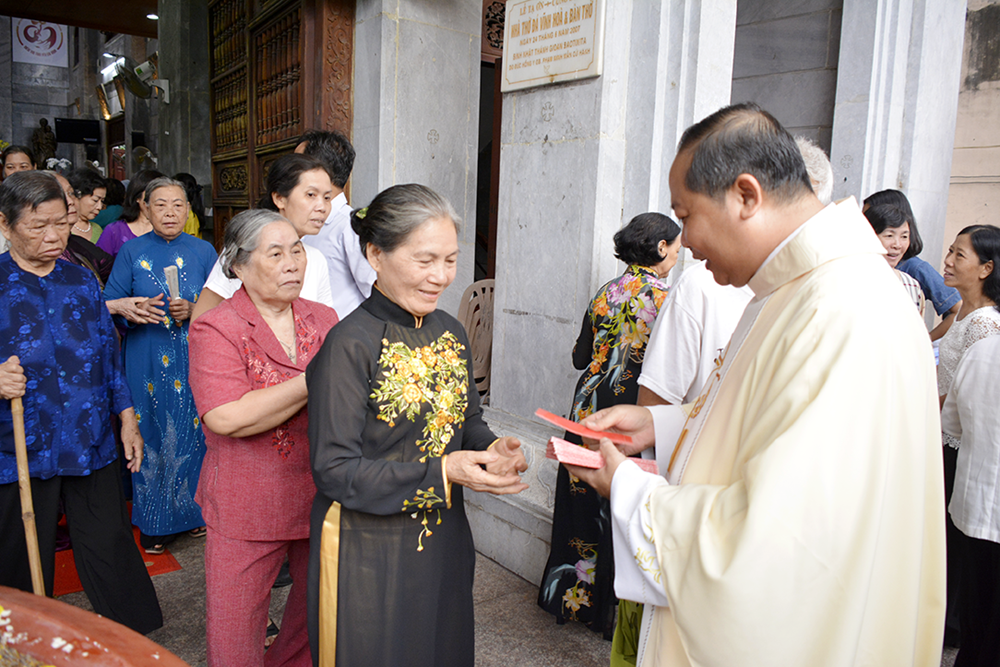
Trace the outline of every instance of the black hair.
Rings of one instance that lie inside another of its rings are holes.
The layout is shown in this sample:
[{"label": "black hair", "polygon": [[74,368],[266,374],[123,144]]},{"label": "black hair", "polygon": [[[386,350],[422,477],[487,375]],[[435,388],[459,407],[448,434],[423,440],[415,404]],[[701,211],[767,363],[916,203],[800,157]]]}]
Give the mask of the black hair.
[{"label": "black hair", "polygon": [[886,229],[892,229],[899,228],[908,223],[906,216],[898,207],[888,204],[883,204],[872,206],[864,211],[864,215],[869,222],[876,234],[880,234]]},{"label": "black hair", "polygon": [[118,180],[114,178],[110,178],[106,180],[106,189],[105,206],[123,205],[126,195],[126,190],[124,185]]},{"label": "black hair", "polygon": [[154,170],[144,169],[136,173],[130,181],[126,191],[125,201],[123,205],[122,218],[125,222],[132,222],[138,219],[141,212],[138,202],[144,198],[146,187],[152,180],[166,176],[158,171]]},{"label": "black hair", "polygon": [[741,174],[750,174],[756,178],[765,193],[779,202],[788,203],[813,192],[810,179],[800,150],[794,139],[772,115],[754,103],[743,103],[725,107],[685,130],[678,145],[678,154],[690,150],[693,156],[685,178],[685,186],[693,192],[704,194],[716,200],[720,200]]},{"label": "black hair", "polygon": [[182,172],[175,175],[173,179],[183,184],[191,209],[198,218],[200,225],[205,223],[205,208],[202,195],[203,187],[199,185],[196,178],[190,173]]},{"label": "black hair", "polygon": [[324,164],[334,185],[338,188],[343,189],[351,174],[356,154],[351,142],[343,135],[337,132],[327,132],[316,130],[309,130],[301,137],[300,142],[306,144],[304,154],[316,157]]},{"label": "black hair", "polygon": [[42,171],[31,171],[16,172],[7,177],[0,185],[0,212],[5,218],[8,229],[14,229],[26,211],[35,211],[38,206],[49,201],[59,200],[68,208],[62,187],[58,181],[52,174]]},{"label": "black hair", "polygon": [[636,216],[623,228],[614,235],[615,255],[618,259],[627,264],[648,267],[658,264],[663,258],[659,253],[658,246],[661,240],[670,245],[676,240],[682,230],[669,216],[656,212],[646,212]]},{"label": "black hair", "polygon": [[391,252],[404,243],[409,235],[420,226],[431,219],[444,218],[450,219],[457,228],[461,222],[450,202],[445,198],[426,186],[418,184],[402,184],[389,187],[378,194],[366,208],[351,213],[351,227],[358,236],[362,251],[367,255],[367,246],[371,245],[385,252]]},{"label": "black hair", "polygon": [[869,208],[882,205],[890,205],[899,209],[909,224],[910,232],[910,246],[902,258],[902,262],[918,255],[923,251],[923,243],[917,227],[912,209],[908,199],[903,192],[893,189],[887,189],[869,195],[862,204]]},{"label": "black hair", "polygon": [[25,154],[28,158],[33,167],[38,167],[34,156],[31,150],[25,146],[17,145],[10,145],[0,153],[0,167],[5,166],[7,158],[11,155],[18,154]]},{"label": "black hair", "polygon": [[267,192],[259,201],[257,207],[275,211],[279,210],[273,200],[274,194],[287,198],[298,184],[303,173],[319,169],[329,174],[324,164],[318,159],[308,155],[292,153],[280,156],[270,166],[267,176]]},{"label": "black hair", "polygon": [[74,191],[76,197],[81,197],[93,194],[96,189],[101,188],[106,188],[106,179],[97,172],[88,168],[79,168],[71,171],[66,177]]},{"label": "black hair", "polygon": [[987,224],[983,225],[973,225],[966,227],[959,232],[957,236],[968,235],[972,246],[978,257],[981,265],[992,261],[993,267],[991,273],[983,282],[982,287],[983,295],[992,300],[998,312],[1000,312],[1000,228],[993,225]]}]

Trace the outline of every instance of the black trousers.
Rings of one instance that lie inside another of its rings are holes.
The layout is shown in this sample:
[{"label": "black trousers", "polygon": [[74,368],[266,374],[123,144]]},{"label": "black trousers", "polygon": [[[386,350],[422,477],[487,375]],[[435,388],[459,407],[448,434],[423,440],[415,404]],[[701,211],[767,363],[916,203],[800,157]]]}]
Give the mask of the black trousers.
[{"label": "black trousers", "polygon": [[[53,590],[56,530],[60,497],[63,501],[78,574],[95,612],[144,634],[163,626],[162,615],[156,594],[143,560],[135,544],[122,489],[118,460],[86,476],[59,476],[46,480],[30,479],[46,594],[51,597]],[[32,587],[18,486],[16,482],[0,485],[0,584],[31,592]]]},{"label": "black trousers", "polygon": [[962,641],[955,667],[995,667],[1000,665],[1000,579],[1000,544],[985,540],[969,537],[960,533],[958,554],[962,565],[962,576],[960,592],[960,619],[962,631]]}]

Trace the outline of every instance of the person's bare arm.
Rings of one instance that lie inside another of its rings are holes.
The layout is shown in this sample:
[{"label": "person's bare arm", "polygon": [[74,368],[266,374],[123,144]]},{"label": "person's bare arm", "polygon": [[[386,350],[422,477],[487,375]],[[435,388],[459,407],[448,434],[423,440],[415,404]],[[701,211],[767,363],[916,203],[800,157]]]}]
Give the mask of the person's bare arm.
[{"label": "person's bare arm", "polygon": [[120,413],[121,427],[121,434],[125,459],[129,462],[127,468],[133,473],[139,471],[143,460],[144,442],[138,424],[134,409],[130,407]]},{"label": "person's bare arm", "polygon": [[670,401],[667,401],[651,390],[644,386],[640,385],[638,394],[637,405],[641,406],[664,405],[671,405]]},{"label": "person's bare arm", "polygon": [[267,431],[280,425],[293,416],[307,404],[308,395],[304,373],[277,385],[248,392],[239,399],[219,406],[204,414],[203,421],[207,428],[217,434],[230,437],[247,437]]},{"label": "person's bare arm", "polygon": [[207,288],[203,288],[195,304],[190,316],[191,323],[193,322],[204,313],[221,304],[225,300],[222,296]]},{"label": "person's bare arm", "polygon": [[125,297],[104,302],[112,316],[119,315],[134,324],[142,324],[159,323],[163,321],[164,312],[161,308],[164,304],[162,292],[159,296],[146,298],[140,297]]}]

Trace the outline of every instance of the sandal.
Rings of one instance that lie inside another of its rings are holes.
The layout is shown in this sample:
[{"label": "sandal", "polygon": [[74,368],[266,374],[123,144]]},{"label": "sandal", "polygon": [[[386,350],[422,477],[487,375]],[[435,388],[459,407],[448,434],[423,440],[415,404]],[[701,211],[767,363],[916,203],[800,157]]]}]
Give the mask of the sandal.
[{"label": "sandal", "polygon": [[268,617],[268,625],[266,630],[265,643],[265,652],[272,645],[279,632],[278,626]]},{"label": "sandal", "polygon": [[206,527],[202,526],[188,531],[188,533],[191,537],[198,538],[205,537],[207,533]]},{"label": "sandal", "polygon": [[156,555],[161,555],[165,553],[166,548],[164,544],[156,544],[149,547],[144,548],[145,554]]}]

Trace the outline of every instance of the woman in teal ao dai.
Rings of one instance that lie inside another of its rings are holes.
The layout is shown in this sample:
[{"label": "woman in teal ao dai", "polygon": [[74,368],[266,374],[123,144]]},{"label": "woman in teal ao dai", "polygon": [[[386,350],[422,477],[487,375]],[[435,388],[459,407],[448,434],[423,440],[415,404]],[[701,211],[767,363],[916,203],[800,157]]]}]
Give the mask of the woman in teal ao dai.
[{"label": "woman in teal ao dai", "polygon": [[[647,342],[658,312],[667,294],[666,284],[662,280],[676,263],[680,242],[680,228],[668,217],[658,213],[644,213],[636,217],[614,236],[616,257],[628,265],[623,274],[602,286],[593,299],[583,319],[582,329],[573,351],[573,365],[583,372],[576,387],[571,414],[572,421],[579,421],[598,410],[618,404],[636,404],[638,396],[638,382]],[[564,466],[558,469],[550,555],[542,580],[538,600],[539,606],[555,616],[558,623],[574,619],[610,639],[614,625],[616,600],[613,587],[613,561],[609,502],[586,484],[571,476]],[[567,434],[566,439],[580,444],[579,437]]]},{"label": "woman in teal ao dai", "polygon": [[[183,186],[169,179],[157,178],[146,188],[145,205],[154,230],[125,244],[119,252],[103,296],[107,301],[126,297],[143,297],[136,307],[146,314],[145,323],[126,322],[128,328],[123,340],[125,371],[145,445],[145,460],[141,471],[133,474],[134,491],[132,521],[140,530],[142,546],[150,553],[160,553],[171,535],[203,527],[204,521],[194,497],[205,450],[204,436],[188,382],[188,325],[193,305],[217,257],[211,244],[183,233],[188,206]],[[176,266],[180,297],[172,301],[164,269]]]}]

